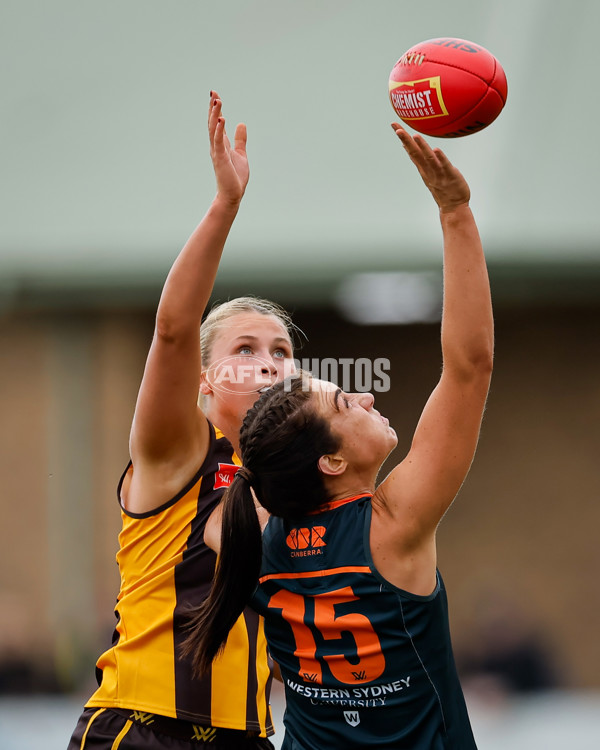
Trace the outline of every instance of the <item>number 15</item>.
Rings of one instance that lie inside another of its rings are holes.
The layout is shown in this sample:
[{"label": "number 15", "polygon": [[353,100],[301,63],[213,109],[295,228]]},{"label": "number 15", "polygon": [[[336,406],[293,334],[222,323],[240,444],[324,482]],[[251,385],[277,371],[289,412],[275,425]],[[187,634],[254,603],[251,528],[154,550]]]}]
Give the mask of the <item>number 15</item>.
[{"label": "number 15", "polygon": [[[340,604],[358,600],[351,587],[345,587],[334,591],[314,596],[314,626],[326,640],[340,639],[343,632],[349,632],[355,640],[358,659],[357,664],[351,664],[345,654],[329,655],[323,656],[335,678],[342,683],[353,684],[375,680],[382,674],[385,668],[385,660],[379,639],[368,617],[359,613],[350,613],[336,616],[335,606]],[[316,656],[317,645],[311,629],[304,620],[306,612],[304,596],[285,590],[281,590],[272,596],[269,602],[269,608],[280,609],[282,616],[291,626],[296,646],[294,654],[300,661],[299,676],[322,685],[322,665]]]}]

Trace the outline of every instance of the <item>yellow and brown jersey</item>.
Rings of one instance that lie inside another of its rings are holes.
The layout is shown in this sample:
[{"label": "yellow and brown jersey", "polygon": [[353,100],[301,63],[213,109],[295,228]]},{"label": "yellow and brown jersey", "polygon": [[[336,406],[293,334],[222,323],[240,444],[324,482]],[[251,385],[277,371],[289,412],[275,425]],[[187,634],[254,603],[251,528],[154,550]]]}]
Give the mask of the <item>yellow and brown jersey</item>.
[{"label": "yellow and brown jersey", "polygon": [[[193,678],[191,662],[180,657],[180,647],[185,634],[186,612],[206,599],[211,585],[216,561],[216,554],[206,546],[203,539],[206,522],[241,463],[231,445],[221,432],[210,425],[211,441],[206,459],[190,482],[172,499],[152,512],[141,514],[129,513],[122,508],[122,526],[117,557],[121,578],[121,585],[115,610],[117,622],[112,645],[97,661],[98,688],[86,705],[92,707],[110,707],[131,709],[218,727],[261,732],[263,736],[273,733],[268,698],[271,679],[262,620],[251,610],[245,610],[230,633],[224,651],[214,662],[209,673],[200,679]],[[119,494],[127,472],[133,470],[129,464],[119,484]]]}]

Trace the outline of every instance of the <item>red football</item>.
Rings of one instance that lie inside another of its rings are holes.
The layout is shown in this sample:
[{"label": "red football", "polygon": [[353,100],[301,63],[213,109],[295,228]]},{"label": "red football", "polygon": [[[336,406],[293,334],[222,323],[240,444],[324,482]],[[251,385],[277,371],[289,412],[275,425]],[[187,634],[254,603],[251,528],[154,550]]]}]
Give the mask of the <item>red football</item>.
[{"label": "red football", "polygon": [[507,80],[503,69],[498,61],[488,50],[472,42],[455,38],[437,38],[424,41],[415,45],[402,55],[391,72],[389,82],[389,93],[392,106],[402,121],[414,129],[426,135],[446,138],[466,136],[483,129],[496,119],[504,107],[507,97]]}]

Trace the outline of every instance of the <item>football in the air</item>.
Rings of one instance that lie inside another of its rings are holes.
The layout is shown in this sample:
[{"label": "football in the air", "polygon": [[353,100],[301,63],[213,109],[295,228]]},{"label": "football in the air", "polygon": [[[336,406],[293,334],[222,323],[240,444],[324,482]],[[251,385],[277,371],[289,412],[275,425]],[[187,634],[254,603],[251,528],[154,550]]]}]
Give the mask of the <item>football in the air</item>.
[{"label": "football in the air", "polygon": [[507,97],[507,81],[505,73],[499,61],[485,48],[472,42],[456,38],[435,38],[416,44],[403,54],[392,69],[389,80],[389,95],[392,106],[402,121],[418,132],[431,136],[450,138],[461,137],[480,131],[496,119],[504,107]]}]

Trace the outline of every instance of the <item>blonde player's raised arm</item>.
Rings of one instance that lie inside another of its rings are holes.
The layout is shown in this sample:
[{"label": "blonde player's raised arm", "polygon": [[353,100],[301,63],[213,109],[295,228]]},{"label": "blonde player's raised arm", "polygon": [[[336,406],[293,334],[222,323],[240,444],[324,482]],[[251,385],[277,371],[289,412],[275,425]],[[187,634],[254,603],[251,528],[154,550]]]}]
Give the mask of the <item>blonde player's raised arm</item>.
[{"label": "blonde player's raised arm", "polygon": [[202,366],[200,343],[200,328],[202,317],[211,294],[225,243],[238,211],[249,177],[249,170],[246,152],[246,128],[244,124],[237,125],[233,147],[226,134],[221,100],[215,92],[211,92],[208,121],[210,149],[217,185],[216,195],[206,214],[181,251],[172,266],[164,285],[157,310],[155,330],[138,396],[130,437],[130,451],[134,471],[122,490],[124,506],[132,512],[146,512],[166,502],[192,476],[208,449],[209,431],[205,416],[198,403]]}]

